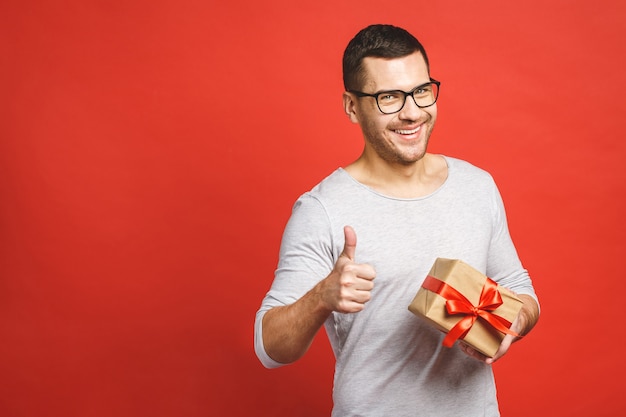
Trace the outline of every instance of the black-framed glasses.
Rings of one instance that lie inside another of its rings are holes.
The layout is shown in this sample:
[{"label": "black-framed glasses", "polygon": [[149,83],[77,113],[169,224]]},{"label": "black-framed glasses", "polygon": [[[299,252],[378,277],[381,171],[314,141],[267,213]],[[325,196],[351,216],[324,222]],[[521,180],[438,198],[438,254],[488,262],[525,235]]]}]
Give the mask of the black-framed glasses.
[{"label": "black-framed glasses", "polygon": [[405,104],[408,96],[412,97],[416,105],[420,108],[424,108],[429,107],[436,103],[439,92],[440,82],[430,77],[430,82],[422,84],[407,92],[400,90],[381,91],[373,94],[366,93],[354,90],[347,90],[359,97],[374,97],[381,113],[386,114],[392,114],[401,111]]}]

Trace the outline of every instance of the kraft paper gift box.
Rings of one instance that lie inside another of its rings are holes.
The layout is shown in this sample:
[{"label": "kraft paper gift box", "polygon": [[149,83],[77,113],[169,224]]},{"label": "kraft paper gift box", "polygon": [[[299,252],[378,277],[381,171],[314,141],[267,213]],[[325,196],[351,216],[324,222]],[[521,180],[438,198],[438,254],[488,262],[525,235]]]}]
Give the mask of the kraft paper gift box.
[{"label": "kraft paper gift box", "polygon": [[500,286],[483,274],[464,262],[454,259],[437,258],[430,271],[409,307],[411,312],[429,322],[447,335],[443,342],[444,346],[450,347],[459,338],[488,357],[494,356],[506,332],[512,333],[509,328],[522,307],[522,301],[510,291]]}]

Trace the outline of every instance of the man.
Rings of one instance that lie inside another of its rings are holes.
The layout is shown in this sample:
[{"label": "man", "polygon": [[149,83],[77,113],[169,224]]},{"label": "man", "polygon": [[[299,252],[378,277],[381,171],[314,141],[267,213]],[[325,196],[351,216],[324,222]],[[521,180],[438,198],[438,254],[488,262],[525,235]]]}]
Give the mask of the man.
[{"label": "man", "polygon": [[360,125],[365,142],[363,153],[351,164],[336,171],[298,199],[284,233],[279,262],[272,288],[264,299],[255,321],[255,349],[263,365],[271,368],[294,362],[304,355],[319,329],[324,325],[336,358],[333,416],[499,416],[491,364],[505,354],[516,337],[507,334],[494,358],[487,358],[461,342],[450,348],[442,347],[443,334],[409,312],[407,308],[437,257],[460,259],[517,293],[525,304],[511,328],[521,335],[527,334],[538,320],[539,308],[530,278],[519,260],[508,231],[504,209],[497,187],[488,173],[458,159],[427,153],[427,144],[437,117],[438,82],[430,77],[427,54],[421,44],[405,30],[389,25],[373,25],[361,30],[347,46],[343,60],[345,92],[343,96],[344,110],[351,121]]}]

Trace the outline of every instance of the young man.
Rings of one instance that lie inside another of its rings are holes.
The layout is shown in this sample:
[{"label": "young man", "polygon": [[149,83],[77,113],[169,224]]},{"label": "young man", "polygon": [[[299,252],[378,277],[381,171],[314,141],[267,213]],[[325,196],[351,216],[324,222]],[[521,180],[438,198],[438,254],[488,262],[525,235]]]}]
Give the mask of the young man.
[{"label": "young man", "polygon": [[279,262],[272,287],[263,301],[255,322],[255,350],[263,365],[272,368],[293,362],[304,355],[319,329],[324,325],[336,357],[333,416],[499,416],[491,363],[506,353],[515,338],[507,334],[494,358],[486,358],[461,342],[452,348],[442,347],[443,334],[409,312],[407,308],[437,257],[460,259],[517,293],[525,304],[511,328],[522,336],[532,329],[538,318],[538,302],[528,273],[522,266],[509,234],[503,204],[494,181],[488,173],[458,159],[427,153],[427,144],[437,117],[438,82],[430,77],[427,55],[421,44],[405,30],[389,25],[372,25],[359,32],[346,48],[343,61],[345,92],[343,98],[345,112],[351,121],[360,125],[365,141],[363,152],[355,162],[336,171],[298,199],[284,233]]}]

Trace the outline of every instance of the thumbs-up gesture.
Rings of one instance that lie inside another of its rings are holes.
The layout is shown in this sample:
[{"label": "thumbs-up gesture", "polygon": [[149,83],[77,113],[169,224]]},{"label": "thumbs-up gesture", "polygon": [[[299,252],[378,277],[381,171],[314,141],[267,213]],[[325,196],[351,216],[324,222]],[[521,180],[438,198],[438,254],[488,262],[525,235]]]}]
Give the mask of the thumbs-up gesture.
[{"label": "thumbs-up gesture", "polygon": [[369,301],[371,297],[371,291],[374,286],[373,280],[377,274],[371,265],[365,264],[359,264],[355,262],[355,256],[357,241],[355,231],[349,226],[345,226],[344,231],[345,241],[344,248],[334,267],[333,271],[321,283],[321,296],[323,302],[329,310],[345,313],[352,313],[360,311],[364,308],[365,303]]}]

